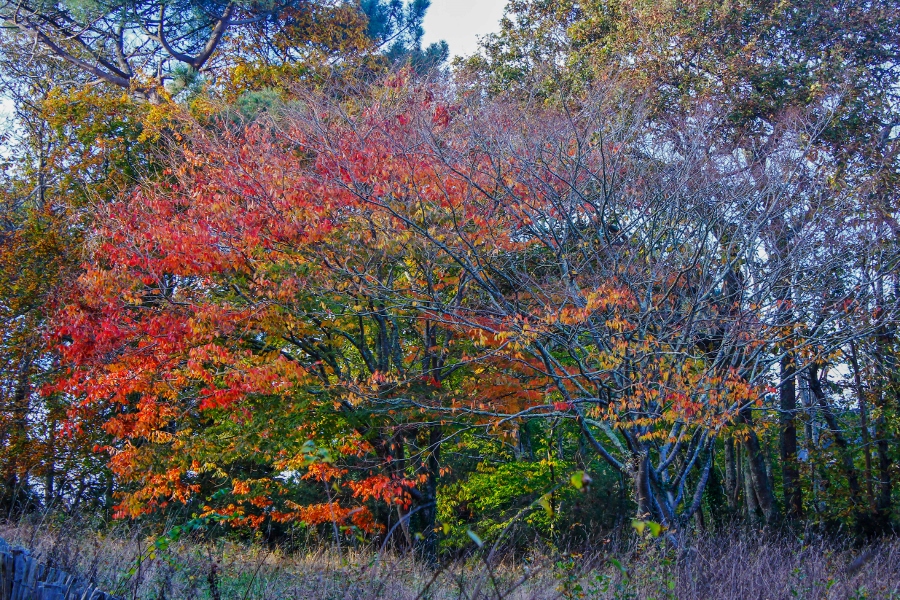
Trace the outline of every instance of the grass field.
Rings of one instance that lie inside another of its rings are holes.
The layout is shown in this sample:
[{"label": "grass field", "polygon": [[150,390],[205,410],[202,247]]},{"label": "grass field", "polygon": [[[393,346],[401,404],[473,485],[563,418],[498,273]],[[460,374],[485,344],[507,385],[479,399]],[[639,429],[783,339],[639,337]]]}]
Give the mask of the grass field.
[{"label": "grass field", "polygon": [[900,598],[900,538],[883,540],[864,547],[853,547],[838,540],[768,534],[696,537],[686,541],[684,549],[676,550],[651,537],[608,540],[595,552],[567,553],[544,548],[529,555],[497,554],[489,560],[481,551],[451,560],[432,570],[410,556],[368,548],[328,547],[315,551],[286,553],[276,547],[232,542],[205,543],[199,539],[184,539],[167,544],[121,524],[100,535],[74,525],[22,522],[0,526],[0,534],[8,543],[24,546],[41,560],[82,575],[102,588],[130,599],[360,599],[405,600],[591,598],[710,598],[743,600]]}]

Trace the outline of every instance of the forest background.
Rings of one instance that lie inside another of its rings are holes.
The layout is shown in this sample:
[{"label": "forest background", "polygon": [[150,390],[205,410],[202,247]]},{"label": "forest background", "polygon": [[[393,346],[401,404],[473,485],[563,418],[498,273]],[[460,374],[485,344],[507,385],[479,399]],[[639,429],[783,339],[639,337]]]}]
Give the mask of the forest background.
[{"label": "forest background", "polygon": [[139,548],[129,578],[174,543],[236,543],[288,553],[325,549],[399,553],[439,573],[449,562],[479,556],[491,576],[472,593],[501,594],[491,563],[497,557],[551,556],[559,594],[584,595],[582,554],[628,538],[656,565],[681,565],[698,536],[814,536],[862,547],[890,543],[898,522],[898,413],[900,409],[898,223],[900,4],[888,1],[510,1],[498,32],[482,39],[478,54],[448,62],[447,44],[421,45],[427,0],[288,0],[280,2],[25,0],[0,4],[0,78],[14,111],[2,134],[0,258],[0,509],[7,523],[73,524],[95,536],[130,522]]}]

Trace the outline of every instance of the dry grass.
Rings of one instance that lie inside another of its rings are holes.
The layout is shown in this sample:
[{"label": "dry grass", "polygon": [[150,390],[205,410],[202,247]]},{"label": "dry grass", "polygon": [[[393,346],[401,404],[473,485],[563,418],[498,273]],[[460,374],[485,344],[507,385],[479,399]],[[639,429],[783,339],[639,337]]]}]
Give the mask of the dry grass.
[{"label": "dry grass", "polygon": [[136,529],[121,525],[101,535],[72,525],[20,523],[0,525],[0,535],[12,544],[27,546],[41,559],[68,570],[81,573],[100,586],[130,599],[343,599],[434,600],[467,599],[519,600],[554,598],[706,598],[742,600],[900,598],[900,539],[887,539],[860,550],[834,540],[786,538],[747,533],[725,537],[700,537],[686,542],[687,549],[677,552],[654,540],[632,538],[590,555],[542,553],[524,558],[506,558],[488,569],[481,554],[453,562],[435,573],[409,557],[344,548],[286,555],[277,550],[224,542],[205,544],[195,540],[181,541],[157,552]]},{"label": "dry grass", "polygon": [[[694,541],[678,563],[674,598],[715,598],[725,600],[774,600],[798,598],[820,599],[881,598],[900,598],[900,540],[893,538],[859,549],[832,540],[812,539],[806,540],[766,537],[751,538],[734,536],[701,538]],[[654,567],[643,560],[638,568],[645,574]],[[653,597],[651,589],[638,597]]]}]

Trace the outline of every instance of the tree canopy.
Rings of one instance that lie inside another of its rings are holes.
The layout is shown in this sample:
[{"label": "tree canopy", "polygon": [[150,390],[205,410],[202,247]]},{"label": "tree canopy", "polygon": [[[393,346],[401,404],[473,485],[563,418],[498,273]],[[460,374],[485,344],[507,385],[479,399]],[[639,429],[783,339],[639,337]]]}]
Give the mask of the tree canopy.
[{"label": "tree canopy", "polygon": [[421,23],[430,1],[416,0],[408,5],[399,0],[368,0],[359,4],[337,0],[289,0],[285,2],[193,2],[102,2],[66,0],[59,2],[5,2],[0,8],[0,17],[8,28],[15,28],[44,51],[75,66],[97,82],[152,95],[153,89],[185,71],[218,74],[237,64],[261,62],[270,67],[317,61],[329,62],[335,67],[385,46],[393,60],[409,57],[424,64],[435,65],[446,59],[446,47],[439,44],[423,51],[420,42],[422,34]]},{"label": "tree canopy", "polygon": [[680,547],[694,530],[732,526],[814,527],[869,537],[897,526],[900,281],[897,189],[900,145],[897,88],[900,11],[890,2],[596,2],[511,0],[499,31],[483,39],[480,52],[443,70],[447,44],[422,45],[426,0],[262,3],[7,3],[0,8],[0,75],[14,111],[3,136],[0,238],[0,470],[0,505],[11,516],[37,510],[88,510],[162,529],[173,522],[284,541],[296,530],[413,550],[430,563],[489,541],[518,549],[536,539],[560,549],[632,521]]}]

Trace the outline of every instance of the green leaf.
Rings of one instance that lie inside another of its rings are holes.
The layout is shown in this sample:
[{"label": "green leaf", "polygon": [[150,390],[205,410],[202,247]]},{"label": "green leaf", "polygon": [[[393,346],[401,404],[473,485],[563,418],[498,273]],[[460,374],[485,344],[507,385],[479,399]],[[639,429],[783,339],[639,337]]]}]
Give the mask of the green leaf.
[{"label": "green leaf", "polygon": [[585,475],[584,471],[577,471],[571,476],[570,481],[573,487],[579,490],[583,489],[584,483],[583,479]]},{"label": "green leaf", "polygon": [[642,535],[647,525],[647,522],[635,519],[632,522],[632,527],[637,531],[638,535]]},{"label": "green leaf", "polygon": [[636,520],[632,520],[632,527],[636,530],[639,535],[643,535],[645,531],[649,529],[649,535],[658,538],[664,527],[659,523],[652,521],[645,521],[634,519]]},{"label": "green leaf", "polygon": [[543,507],[547,514],[551,517],[553,516],[553,508],[550,501],[550,494],[545,494],[539,498],[538,503]]},{"label": "green leaf", "polygon": [[578,471],[572,475],[570,480],[573,487],[579,490],[583,490],[589,486],[593,481],[591,477],[584,471]]}]

